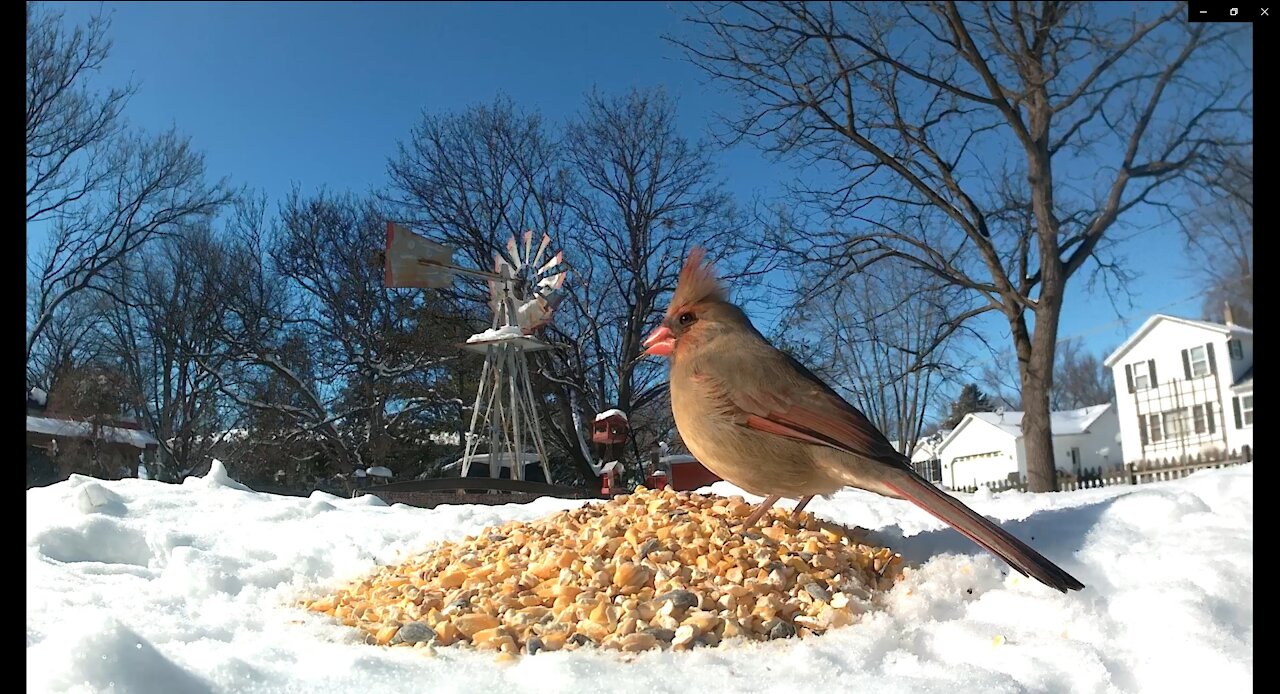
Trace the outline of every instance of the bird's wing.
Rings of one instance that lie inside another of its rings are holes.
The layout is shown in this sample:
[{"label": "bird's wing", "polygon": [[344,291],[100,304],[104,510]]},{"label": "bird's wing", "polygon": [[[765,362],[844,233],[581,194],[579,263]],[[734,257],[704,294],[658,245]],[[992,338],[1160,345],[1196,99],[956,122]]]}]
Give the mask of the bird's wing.
[{"label": "bird's wing", "polygon": [[900,467],[906,465],[906,460],[863,413],[847,402],[809,370],[784,352],[774,350],[767,368],[744,369],[737,372],[741,377],[729,382],[727,374],[696,370],[692,378],[710,398],[718,402],[741,426],[801,441],[842,450],[860,457]]}]

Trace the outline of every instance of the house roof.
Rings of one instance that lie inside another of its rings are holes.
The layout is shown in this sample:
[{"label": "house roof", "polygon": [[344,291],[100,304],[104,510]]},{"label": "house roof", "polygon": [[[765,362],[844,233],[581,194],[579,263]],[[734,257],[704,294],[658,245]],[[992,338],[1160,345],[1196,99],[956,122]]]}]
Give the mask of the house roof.
[{"label": "house roof", "polygon": [[[93,426],[88,422],[31,416],[27,416],[27,432],[37,433],[60,437],[79,438],[93,438]],[[145,431],[119,427],[103,426],[99,431],[103,441],[126,444],[141,449],[145,449],[151,446],[156,446],[160,443],[153,435]]]},{"label": "house roof", "polygon": [[1161,321],[1171,321],[1185,325],[1200,328],[1221,334],[1232,336],[1252,336],[1253,332],[1251,329],[1231,324],[1225,324],[1182,318],[1164,314],[1154,314],[1143,323],[1141,327],[1104,360],[1104,365],[1109,369],[1141,340]]},{"label": "house roof", "polygon": [[[940,451],[945,448],[972,422],[977,421],[986,423],[1015,439],[1022,437],[1021,423],[1024,413],[1019,411],[1007,411],[1002,413],[998,412],[976,412],[967,414],[961,422],[942,442],[936,449]],[[1112,404],[1108,403],[1073,410],[1054,412],[1050,412],[1050,423],[1052,434],[1056,436],[1085,433],[1096,420],[1111,408]]]}]

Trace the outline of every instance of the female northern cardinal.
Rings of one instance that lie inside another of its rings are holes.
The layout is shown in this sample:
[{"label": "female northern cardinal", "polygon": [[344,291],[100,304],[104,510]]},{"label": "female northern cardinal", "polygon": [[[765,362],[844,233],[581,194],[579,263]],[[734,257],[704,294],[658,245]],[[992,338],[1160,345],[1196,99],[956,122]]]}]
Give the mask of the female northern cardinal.
[{"label": "female northern cardinal", "polygon": [[802,499],[801,507],[814,495],[828,495],[847,485],[911,501],[1009,563],[1014,569],[1062,592],[1084,588],[1080,582],[1015,537],[914,473],[907,458],[895,450],[881,432],[862,414],[796,360],[769,344],[739,307],[729,302],[710,267],[702,264],[703,250],[694,249],[682,270],[664,320],[644,341],[645,354],[671,358],[670,388],[673,413],[683,441],[698,460],[724,480],[766,499],[745,523],[749,528],[781,497]]}]

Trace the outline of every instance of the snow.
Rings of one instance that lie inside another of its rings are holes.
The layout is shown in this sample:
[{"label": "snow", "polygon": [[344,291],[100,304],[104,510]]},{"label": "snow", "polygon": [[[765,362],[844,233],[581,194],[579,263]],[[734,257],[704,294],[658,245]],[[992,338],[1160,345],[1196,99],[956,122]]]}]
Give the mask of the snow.
[{"label": "snow", "polygon": [[507,340],[520,338],[524,336],[520,327],[516,326],[503,326],[496,329],[488,329],[481,333],[475,334],[468,338],[467,343],[475,343]]},{"label": "snow", "polygon": [[[1053,434],[1058,436],[1085,433],[1090,425],[1113,405],[1103,404],[1073,410],[1050,412],[1050,423]],[[1007,411],[1003,412],[977,412],[971,413],[973,417],[991,424],[1016,437],[1022,437],[1021,423],[1024,412],[1016,411]]]},{"label": "snow", "polygon": [[393,477],[393,473],[389,468],[382,466],[375,466],[367,468],[367,474],[371,476],[387,478]]},{"label": "snow", "polygon": [[623,420],[627,420],[627,415],[617,408],[607,410],[596,415],[595,421],[602,421],[610,417],[617,416],[622,417]]},{"label": "snow", "polygon": [[28,391],[29,400],[40,407],[46,407],[48,396],[47,391],[38,387],[33,387]]},{"label": "snow", "polygon": [[[27,431],[61,437],[76,438],[92,438],[93,433],[92,425],[88,422],[31,416],[27,416]],[[103,441],[127,444],[142,449],[159,444],[158,440],[150,433],[139,430],[118,427],[102,426],[99,431]]]},{"label": "snow", "polygon": [[[886,609],[822,637],[634,656],[605,652],[548,653],[503,664],[490,655],[443,647],[434,655],[365,645],[355,632],[295,607],[297,599],[324,593],[441,540],[454,540],[510,519],[532,520],[585,502],[544,497],[527,505],[411,507],[383,505],[376,497],[342,498],[319,492],[302,499],[248,491],[215,462],[209,474],[177,485],[133,479],[102,481],[81,476],[26,492],[27,692],[202,692],[499,691],[543,693],[593,691],[606,684],[611,692],[869,690],[880,692],[1133,692],[1250,691],[1253,683],[1253,465],[1203,471],[1182,480],[1041,495],[1011,492],[960,497],[1033,545],[1087,585],[1086,590],[1064,596],[1007,570],[1004,564],[906,503],[854,490],[814,500],[809,508],[821,517],[868,528],[917,567],[889,594]],[[737,493],[728,483],[716,483],[714,492]]]}]

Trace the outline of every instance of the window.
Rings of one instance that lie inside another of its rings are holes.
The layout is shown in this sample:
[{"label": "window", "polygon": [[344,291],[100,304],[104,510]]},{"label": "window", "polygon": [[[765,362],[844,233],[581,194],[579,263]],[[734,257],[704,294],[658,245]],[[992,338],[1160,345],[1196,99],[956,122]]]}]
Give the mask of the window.
[{"label": "window", "polygon": [[1202,345],[1188,349],[1191,376],[1196,378],[1204,376],[1210,372],[1209,361],[1205,346]]},{"label": "window", "polygon": [[1163,412],[1161,415],[1163,422],[1163,433],[1165,438],[1173,439],[1184,437],[1187,433],[1185,424],[1186,416],[1186,409],[1176,409]]},{"label": "window", "polygon": [[1199,434],[1207,433],[1211,434],[1215,433],[1216,427],[1212,403],[1204,403],[1206,404],[1196,405],[1192,408],[1194,433]]},{"label": "window", "polygon": [[930,482],[942,482],[942,476],[941,463],[940,459],[933,459],[931,460],[914,463],[914,467],[917,473]]},{"label": "window", "polygon": [[1163,440],[1161,425],[1161,415],[1157,413],[1146,415],[1149,440],[1154,443],[1159,442]]},{"label": "window", "polygon": [[1230,339],[1228,342],[1228,348],[1231,360],[1239,360],[1243,359],[1243,350],[1241,341],[1237,339]]},{"label": "window", "polygon": [[1253,422],[1253,396],[1251,395],[1240,397],[1241,413],[1243,422],[1245,426],[1252,426]]},{"label": "window", "polygon": [[1132,382],[1134,390],[1142,390],[1152,388],[1152,380],[1150,372],[1149,360],[1130,365],[1132,377]]}]

